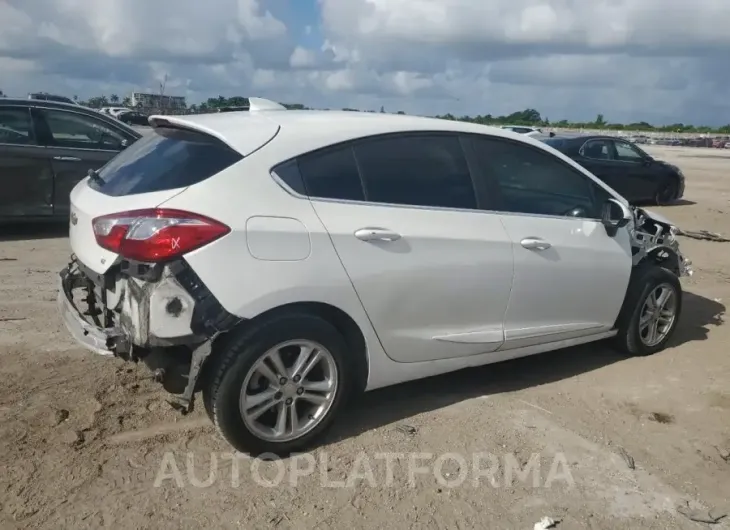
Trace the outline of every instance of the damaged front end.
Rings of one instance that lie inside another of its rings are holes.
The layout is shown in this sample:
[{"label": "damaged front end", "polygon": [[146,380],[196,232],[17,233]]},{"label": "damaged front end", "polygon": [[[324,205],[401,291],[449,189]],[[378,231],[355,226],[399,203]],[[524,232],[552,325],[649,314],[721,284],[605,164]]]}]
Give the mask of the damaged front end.
[{"label": "damaged front end", "polygon": [[104,274],[96,274],[73,256],[71,262],[61,273],[58,300],[59,310],[70,333],[79,343],[95,353],[118,357],[126,361],[137,362],[141,360],[153,371],[153,377],[163,383],[169,382],[168,389],[176,386],[173,379],[182,377],[184,384],[178,404],[185,412],[192,410],[194,392],[204,362],[210,354],[213,341],[221,334],[235,326],[241,319],[227,312],[183,259],[163,264],[149,264],[123,260]]},{"label": "damaged front end", "polygon": [[629,225],[632,247],[632,262],[634,267],[648,259],[675,273],[679,277],[693,275],[691,261],[685,258],[680,251],[677,237],[678,229],[668,220],[662,216],[637,207],[632,207],[634,221]]}]

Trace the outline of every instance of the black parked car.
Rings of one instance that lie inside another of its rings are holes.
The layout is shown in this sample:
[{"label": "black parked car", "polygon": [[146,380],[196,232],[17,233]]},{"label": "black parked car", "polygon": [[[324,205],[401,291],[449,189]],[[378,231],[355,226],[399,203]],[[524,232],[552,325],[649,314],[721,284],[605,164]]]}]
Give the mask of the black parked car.
[{"label": "black parked car", "polygon": [[0,222],[5,223],[23,220],[37,220],[68,217],[70,208],[69,195],[73,187],[88,174],[89,169],[97,170],[123,149],[141,137],[139,132],[113,118],[78,105],[27,99],[0,99],[0,211]]},{"label": "black parked car", "polygon": [[135,111],[121,112],[117,117],[118,120],[128,125],[145,126],[149,125],[148,119],[149,117],[148,115]]},{"label": "black parked car", "polygon": [[635,144],[620,138],[604,136],[583,136],[567,137],[555,136],[542,140],[547,144],[563,153],[580,164],[602,180],[632,203],[650,202],[660,205],[668,204],[682,197],[685,189],[685,181],[683,173],[678,167],[653,158]]}]

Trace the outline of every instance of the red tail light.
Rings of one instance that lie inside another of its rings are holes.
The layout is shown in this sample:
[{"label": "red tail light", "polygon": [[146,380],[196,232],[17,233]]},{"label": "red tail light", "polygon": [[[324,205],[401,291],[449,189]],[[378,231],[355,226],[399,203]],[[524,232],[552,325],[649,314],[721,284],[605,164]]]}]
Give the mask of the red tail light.
[{"label": "red tail light", "polygon": [[95,218],[92,222],[97,244],[128,259],[146,262],[155,262],[172,259],[208,244],[230,232],[230,228],[210,218],[179,210],[157,208],[122,212]]}]

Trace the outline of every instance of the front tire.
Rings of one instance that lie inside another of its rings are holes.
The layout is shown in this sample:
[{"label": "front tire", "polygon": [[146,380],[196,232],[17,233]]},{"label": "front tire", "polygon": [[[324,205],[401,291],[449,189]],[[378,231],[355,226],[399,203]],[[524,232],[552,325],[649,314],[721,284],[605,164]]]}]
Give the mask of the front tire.
[{"label": "front tire", "polygon": [[660,185],[656,192],[654,201],[656,205],[661,206],[669,205],[675,201],[677,197],[679,187],[676,181],[671,179]]},{"label": "front tire", "polygon": [[618,332],[613,341],[619,350],[634,356],[647,356],[663,350],[676,329],[682,311],[682,289],[678,277],[668,270],[654,264],[646,263],[638,267],[634,272],[628,286],[626,298],[617,322]]},{"label": "front tire", "polygon": [[224,345],[216,362],[210,382],[203,388],[204,398],[210,405],[208,409],[213,421],[223,438],[239,451],[254,454],[268,453],[283,455],[302,450],[314,442],[329,428],[350,390],[352,378],[346,356],[346,341],[333,325],[319,317],[307,314],[291,313],[276,316],[233,338]]}]

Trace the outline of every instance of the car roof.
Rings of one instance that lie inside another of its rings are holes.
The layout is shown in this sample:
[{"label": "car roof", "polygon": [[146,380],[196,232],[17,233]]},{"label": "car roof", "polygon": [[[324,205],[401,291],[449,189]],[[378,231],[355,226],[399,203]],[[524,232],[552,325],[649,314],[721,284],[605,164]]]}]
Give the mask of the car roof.
[{"label": "car roof", "polygon": [[25,98],[0,98],[0,104],[7,106],[27,106],[32,104],[37,105],[41,105],[45,107],[56,107],[62,109],[70,109],[75,110],[82,109],[94,112],[93,109],[74,103],[68,103],[59,101],[43,99]]},{"label": "car roof", "polygon": [[249,149],[252,129],[259,127],[279,126],[277,137],[279,148],[286,149],[281,143],[290,144],[292,152],[290,156],[350,140],[390,133],[423,132],[452,132],[488,134],[544,147],[542,143],[508,129],[453,120],[407,115],[366,112],[323,110],[265,110],[256,112],[244,111],[174,116],[152,116],[151,123],[165,122],[197,129],[217,137],[235,149],[244,150]]}]

